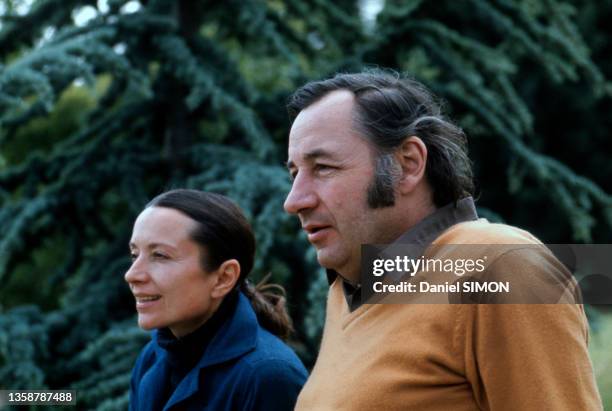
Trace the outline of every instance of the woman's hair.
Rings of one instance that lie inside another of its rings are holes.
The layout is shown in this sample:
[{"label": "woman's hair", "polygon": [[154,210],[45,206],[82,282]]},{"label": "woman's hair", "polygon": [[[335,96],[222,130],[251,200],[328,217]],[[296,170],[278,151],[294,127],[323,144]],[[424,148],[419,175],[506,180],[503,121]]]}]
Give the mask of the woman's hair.
[{"label": "woman's hair", "polygon": [[[284,339],[288,337],[292,331],[292,324],[285,305],[284,290],[281,286],[273,284],[264,284],[267,277],[255,287],[246,279],[253,266],[255,251],[255,239],[252,228],[240,208],[223,195],[191,189],[176,189],[162,193],[149,202],[146,207],[162,207],[174,209],[188,216],[197,223],[197,227],[190,235],[193,240],[202,247],[202,267],[207,271],[214,271],[224,262],[230,259],[235,259],[239,262],[241,270],[235,289],[239,288],[248,297],[261,325],[272,333]],[[279,290],[280,294],[274,292]]]}]

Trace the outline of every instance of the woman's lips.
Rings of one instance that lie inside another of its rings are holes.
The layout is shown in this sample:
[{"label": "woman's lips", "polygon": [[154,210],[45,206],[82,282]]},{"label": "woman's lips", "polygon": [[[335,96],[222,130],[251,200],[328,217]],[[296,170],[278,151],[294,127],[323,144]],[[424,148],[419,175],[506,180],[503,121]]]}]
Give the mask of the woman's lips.
[{"label": "woman's lips", "polygon": [[135,296],[136,302],[136,308],[139,309],[143,309],[151,307],[157,304],[161,298],[161,296],[159,295],[137,295]]}]

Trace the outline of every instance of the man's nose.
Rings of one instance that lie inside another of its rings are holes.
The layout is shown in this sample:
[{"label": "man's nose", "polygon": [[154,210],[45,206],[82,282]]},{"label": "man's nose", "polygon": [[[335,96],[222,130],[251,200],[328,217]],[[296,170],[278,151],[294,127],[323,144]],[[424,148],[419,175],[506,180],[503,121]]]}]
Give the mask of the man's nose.
[{"label": "man's nose", "polygon": [[290,191],[284,203],[284,207],[285,211],[291,214],[296,214],[306,210],[316,208],[318,199],[316,192],[308,181],[298,174],[294,180]]}]

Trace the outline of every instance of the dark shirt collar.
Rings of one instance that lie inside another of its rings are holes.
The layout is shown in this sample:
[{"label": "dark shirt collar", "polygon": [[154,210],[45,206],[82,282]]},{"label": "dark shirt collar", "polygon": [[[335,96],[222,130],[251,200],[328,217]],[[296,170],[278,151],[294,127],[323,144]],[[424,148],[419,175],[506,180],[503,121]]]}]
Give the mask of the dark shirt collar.
[{"label": "dark shirt collar", "polygon": [[[450,203],[438,209],[415,225],[397,239],[393,244],[412,244],[422,246],[423,250],[445,231],[452,226],[459,223],[478,219],[473,197],[466,197],[456,202]],[[346,299],[350,309],[352,311],[361,305],[361,290],[359,285],[356,286],[343,279],[343,287]],[[331,285],[339,275],[336,271],[328,269],[326,272],[329,284]]]},{"label": "dark shirt collar", "polygon": [[454,203],[450,203],[440,208],[422,220],[397,239],[394,243],[399,244],[414,244],[426,246],[430,244],[445,231],[452,226],[459,223],[478,219],[476,208],[472,197],[466,197]]}]

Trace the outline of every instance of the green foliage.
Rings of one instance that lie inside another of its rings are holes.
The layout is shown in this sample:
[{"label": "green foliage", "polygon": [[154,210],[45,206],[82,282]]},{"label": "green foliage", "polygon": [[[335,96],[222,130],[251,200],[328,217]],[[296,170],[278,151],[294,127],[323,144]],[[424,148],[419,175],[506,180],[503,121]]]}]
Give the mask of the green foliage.
[{"label": "green foliage", "polygon": [[[451,103],[454,115],[461,124],[472,125],[476,120],[483,128],[477,137],[503,139],[495,147],[491,163],[504,164],[508,170],[515,164],[521,164],[520,179],[515,172],[508,173],[510,192],[515,194],[524,189],[541,189],[540,201],[553,202],[565,220],[569,222],[571,233],[565,234],[565,241],[592,241],[597,217],[609,228],[612,198],[592,182],[578,175],[565,165],[536,150],[538,141],[545,140],[546,128],[534,128],[534,114],[538,109],[529,99],[533,81],[523,81],[530,76],[544,84],[552,82],[555,86],[569,81],[585,83],[584,92],[593,98],[610,97],[610,87],[600,69],[591,60],[588,49],[571,20],[576,11],[572,5],[552,1],[522,2],[471,0],[468,6],[474,13],[461,13],[459,3],[402,3],[388,2],[378,20],[383,30],[378,34],[376,43],[366,52],[366,59],[374,62],[383,61],[389,66],[399,67],[422,79]],[[535,223],[518,219],[515,223],[529,226]],[[500,175],[496,173],[490,177],[499,181]],[[540,235],[546,238],[546,230],[541,230]],[[476,160],[484,153],[478,152]],[[440,68],[434,72],[432,66]]]},{"label": "green foliage", "polygon": [[[612,2],[599,9],[579,1],[535,0],[512,2],[503,0],[437,1],[386,1],[374,27],[366,28],[360,17],[359,1],[251,1],[203,2],[164,0],[141,1],[139,10],[126,12],[126,1],[113,0],[92,19],[75,25],[72,16],[95,3],[82,0],[37,0],[26,14],[17,14],[19,1],[4,0],[0,31],[0,297],[0,387],[5,388],[72,388],[79,391],[79,409],[125,409],[131,365],[148,336],[135,326],[133,301],[122,277],[128,265],[127,245],[134,217],[152,196],[171,187],[192,187],[227,194],[241,205],[254,225],[259,246],[253,279],[272,273],[272,280],[284,284],[297,330],[294,345],[308,365],[313,362],[320,338],[327,281],[295,220],[281,210],[290,185],[284,165],[288,126],[283,104],[291,91],[307,80],[372,64],[406,71],[444,98],[452,115],[468,133],[481,194],[479,209],[490,219],[525,226],[548,242],[609,241],[612,222],[612,167],[603,148],[608,137],[612,63],[603,21],[611,14]],[[547,214],[532,212],[547,207]]]}]

